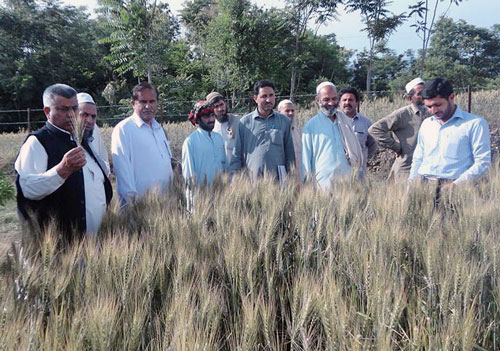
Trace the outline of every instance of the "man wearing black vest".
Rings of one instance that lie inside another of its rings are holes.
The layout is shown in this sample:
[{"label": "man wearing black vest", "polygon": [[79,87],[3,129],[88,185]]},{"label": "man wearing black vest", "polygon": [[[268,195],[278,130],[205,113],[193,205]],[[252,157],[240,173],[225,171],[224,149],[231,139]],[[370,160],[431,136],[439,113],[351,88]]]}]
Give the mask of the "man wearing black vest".
[{"label": "man wearing black vest", "polygon": [[101,164],[89,147],[86,138],[78,147],[72,134],[73,126],[70,116],[78,116],[77,92],[69,86],[62,84],[56,84],[47,88],[43,94],[44,112],[48,120],[45,126],[29,135],[22,146],[15,163],[18,209],[21,219],[37,225],[43,230],[53,218],[61,235],[60,239],[65,242],[70,242],[76,238],[80,238],[84,233],[91,235],[97,232],[107,205],[112,197],[111,185]]}]

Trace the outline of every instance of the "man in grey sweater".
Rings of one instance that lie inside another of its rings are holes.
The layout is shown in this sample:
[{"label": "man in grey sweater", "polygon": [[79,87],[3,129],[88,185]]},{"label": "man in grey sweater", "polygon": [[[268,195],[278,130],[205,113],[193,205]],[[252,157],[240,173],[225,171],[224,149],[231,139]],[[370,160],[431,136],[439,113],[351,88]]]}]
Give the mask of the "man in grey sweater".
[{"label": "man in grey sweater", "polygon": [[421,124],[424,118],[431,116],[423,104],[422,93],[424,82],[421,78],[415,78],[406,85],[407,99],[411,104],[395,111],[389,115],[377,121],[369,128],[369,132],[374,138],[380,146],[393,150],[397,156],[394,162],[389,175],[390,180],[407,180],[411,167],[413,153],[416,147],[418,132]]}]

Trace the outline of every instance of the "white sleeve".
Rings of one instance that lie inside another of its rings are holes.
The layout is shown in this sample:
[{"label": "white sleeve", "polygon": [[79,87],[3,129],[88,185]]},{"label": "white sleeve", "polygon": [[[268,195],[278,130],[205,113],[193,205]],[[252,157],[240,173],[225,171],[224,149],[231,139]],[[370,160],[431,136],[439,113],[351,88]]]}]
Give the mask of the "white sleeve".
[{"label": "white sleeve", "polygon": [[115,175],[117,183],[117,191],[119,196],[122,201],[122,204],[130,202],[137,196],[137,192],[129,145],[127,142],[127,137],[119,124],[118,126],[113,129],[111,141],[111,150]]},{"label": "white sleeve", "polygon": [[93,135],[94,139],[92,143],[94,149],[97,153],[101,160],[103,161],[107,168],[107,176],[109,176],[109,168],[110,170],[109,158],[107,150],[101,133],[100,130],[96,124],[94,128]]},{"label": "white sleeve", "polygon": [[64,178],[60,177],[56,170],[56,165],[47,171],[48,156],[44,148],[35,136],[30,136],[22,146],[19,154],[15,162],[15,169],[19,175],[19,183],[24,196],[29,199],[34,200],[39,200],[51,194],[59,188],[65,182]]}]

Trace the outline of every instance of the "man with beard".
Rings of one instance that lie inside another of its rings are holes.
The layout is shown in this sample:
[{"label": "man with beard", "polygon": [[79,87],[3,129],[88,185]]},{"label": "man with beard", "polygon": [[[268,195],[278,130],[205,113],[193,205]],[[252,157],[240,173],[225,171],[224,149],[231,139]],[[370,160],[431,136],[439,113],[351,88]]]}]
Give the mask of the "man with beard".
[{"label": "man with beard", "polygon": [[227,113],[227,106],[221,94],[217,92],[212,92],[206,96],[206,101],[212,105],[214,110],[216,120],[215,121],[215,125],[213,131],[220,134],[224,142],[227,164],[229,165],[234,147],[235,143],[236,130],[237,130],[240,117],[233,114]]},{"label": "man with beard", "polygon": [[224,172],[227,168],[225,151],[224,150],[224,143],[220,134],[213,132],[215,121],[214,109],[212,105],[204,101],[199,101],[190,113],[188,119],[197,129],[188,136],[184,142],[182,148],[182,173],[188,187],[195,184],[204,183],[211,184],[218,173]]},{"label": "man with beard", "polygon": [[356,178],[362,178],[364,159],[360,144],[352,129],[351,120],[341,111],[337,110],[338,104],[336,86],[330,82],[323,82],[316,87],[316,101],[320,112],[308,121],[302,131],[302,177],[315,180],[323,190],[329,190],[333,181],[337,178],[348,177],[354,174]]},{"label": "man with beard", "polygon": [[406,84],[405,88],[408,95],[408,100],[411,104],[395,111],[376,122],[369,128],[369,132],[374,138],[380,146],[393,150],[397,156],[393,164],[388,178],[394,180],[401,179],[406,179],[409,174],[411,166],[413,153],[416,146],[418,131],[423,120],[430,115],[423,104],[422,93],[424,81],[420,78],[416,78]]},{"label": "man with beard", "polygon": [[68,243],[80,237],[84,234],[93,235],[98,231],[102,218],[112,196],[112,188],[105,172],[98,162],[85,137],[79,146],[74,134],[74,120],[78,111],[77,92],[70,86],[63,84],[54,84],[46,89],[43,94],[43,110],[48,119],[46,125],[28,136],[23,145],[15,162],[18,209],[22,222],[37,226],[43,231],[53,218],[63,243]]},{"label": "man with beard", "polygon": [[266,173],[273,175],[280,182],[285,180],[291,166],[295,160],[293,142],[290,131],[291,122],[288,118],[273,110],[275,103],[275,87],[273,82],[266,80],[261,80],[255,83],[253,91],[253,98],[257,105],[257,110],[243,117],[238,126],[235,148],[234,148],[230,166],[232,172],[246,168],[250,173],[251,178],[255,180]]},{"label": "man with beard", "polygon": [[96,123],[97,115],[97,107],[91,95],[87,93],[82,92],[77,94],[77,97],[79,109],[79,117],[85,119],[86,132],[86,136],[90,146],[94,154],[100,163],[100,165],[105,171],[108,177],[110,173],[108,152],[107,151],[99,129]]},{"label": "man with beard", "polygon": [[484,118],[462,111],[454,102],[454,96],[452,84],[442,78],[435,78],[425,84],[422,93],[425,105],[433,115],[423,122],[419,132],[417,145],[414,153],[409,180],[420,178],[429,181],[436,181],[441,190],[476,179],[487,172],[491,163],[491,152],[489,128],[488,124]]},{"label": "man with beard", "polygon": [[136,199],[153,190],[166,191],[173,174],[171,163],[171,152],[169,142],[162,127],[156,120],[156,116],[158,104],[158,94],[154,84],[143,82],[133,88],[131,104],[134,111],[133,115],[123,120],[115,126],[112,133],[111,148],[113,162],[117,183],[117,189],[122,205],[133,204]]},{"label": "man with beard", "polygon": [[353,130],[355,133],[362,149],[365,161],[363,166],[366,173],[368,159],[375,151],[377,147],[377,144],[374,138],[368,133],[368,129],[372,125],[372,121],[357,111],[360,100],[359,92],[354,87],[348,87],[340,90],[340,109],[351,119],[353,126]]}]

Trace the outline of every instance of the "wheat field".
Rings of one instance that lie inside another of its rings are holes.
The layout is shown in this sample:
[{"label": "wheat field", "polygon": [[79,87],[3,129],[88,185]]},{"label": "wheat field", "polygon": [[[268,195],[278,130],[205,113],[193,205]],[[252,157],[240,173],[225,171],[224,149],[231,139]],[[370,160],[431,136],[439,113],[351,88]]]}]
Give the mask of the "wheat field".
[{"label": "wheat field", "polygon": [[[323,194],[309,184],[298,184],[292,179],[283,187],[266,178],[253,185],[245,177],[219,178],[211,188],[196,190],[194,214],[185,210],[184,188],[181,179],[176,178],[167,194],[152,194],[122,215],[115,201],[106,215],[98,239],[86,239],[79,245],[59,250],[54,230],[49,230],[37,246],[12,246],[0,275],[0,349],[11,350],[495,350],[500,348],[500,276],[499,272],[500,174],[496,163],[489,175],[479,183],[455,189],[444,197],[440,209],[432,208],[433,189],[423,185],[407,189],[406,184],[388,184],[376,177],[369,177],[365,184],[343,182],[335,185],[332,194]],[[176,153],[184,134],[190,131],[187,125],[166,127]],[[488,99],[482,108],[495,109]],[[483,113],[494,126],[497,119]]]}]

